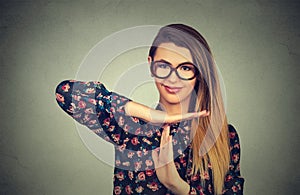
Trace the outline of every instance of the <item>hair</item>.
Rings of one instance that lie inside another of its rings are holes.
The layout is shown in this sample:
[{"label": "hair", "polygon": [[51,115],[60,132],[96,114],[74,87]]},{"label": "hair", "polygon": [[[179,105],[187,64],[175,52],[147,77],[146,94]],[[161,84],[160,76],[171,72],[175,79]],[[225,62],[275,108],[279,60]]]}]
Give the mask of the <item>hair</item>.
[{"label": "hair", "polygon": [[211,114],[207,117],[202,117],[198,119],[193,119],[191,125],[191,137],[193,137],[191,142],[193,163],[192,161],[192,174],[200,174],[202,184],[205,184],[204,174],[208,172],[208,167],[211,166],[214,192],[216,194],[222,194],[225,177],[229,169],[230,156],[229,153],[229,146],[228,125],[219,81],[217,68],[213,58],[211,50],[207,42],[201,34],[191,27],[183,24],[171,24],[161,28],[155,38],[149,51],[149,55],[153,60],[157,48],[163,43],[173,43],[177,46],[187,48],[190,52],[193,59],[193,63],[198,67],[200,74],[197,76],[197,80],[194,89],[195,95],[192,95],[189,108],[189,111],[194,111],[209,110]]}]

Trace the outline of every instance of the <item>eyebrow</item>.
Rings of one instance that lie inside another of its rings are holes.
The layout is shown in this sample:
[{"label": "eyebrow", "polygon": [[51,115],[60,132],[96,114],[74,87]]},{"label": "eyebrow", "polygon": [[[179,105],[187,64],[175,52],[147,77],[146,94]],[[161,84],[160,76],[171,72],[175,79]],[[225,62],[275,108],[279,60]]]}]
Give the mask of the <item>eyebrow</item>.
[{"label": "eyebrow", "polygon": [[[157,62],[161,62],[166,63],[170,65],[171,65],[173,64],[163,59],[159,59],[161,60],[157,60],[153,61],[153,63]],[[183,62],[179,64],[178,65],[177,67],[181,65],[188,64],[190,64],[196,66],[191,62],[187,61],[188,62]]]}]

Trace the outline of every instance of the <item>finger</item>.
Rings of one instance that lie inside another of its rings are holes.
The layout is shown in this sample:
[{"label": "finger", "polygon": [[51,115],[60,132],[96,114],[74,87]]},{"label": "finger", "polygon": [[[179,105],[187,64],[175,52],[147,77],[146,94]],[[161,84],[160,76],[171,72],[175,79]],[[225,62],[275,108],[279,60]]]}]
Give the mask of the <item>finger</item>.
[{"label": "finger", "polygon": [[202,110],[204,111],[196,112],[196,116],[201,117],[209,116],[210,112],[206,110]]},{"label": "finger", "polygon": [[168,117],[166,119],[166,123],[170,123],[179,122],[182,120],[186,120],[200,117],[204,117],[209,116],[210,112],[206,110],[205,110],[198,112],[194,112],[186,113],[182,115],[181,114],[171,115],[172,116],[168,115]]},{"label": "finger", "polygon": [[205,110],[203,110],[203,111],[191,113],[187,113],[182,116],[182,120],[187,119],[191,119],[200,117],[204,117],[209,116],[210,112]]},{"label": "finger", "polygon": [[170,135],[168,137],[168,141],[169,147],[172,147],[172,135],[167,134]]},{"label": "finger", "polygon": [[167,152],[168,160],[167,159],[168,163],[174,160],[173,157],[173,149],[172,140],[172,136],[169,135],[168,138],[167,150],[168,154]]},{"label": "finger", "polygon": [[161,140],[161,145],[163,146],[168,143],[168,138],[170,131],[170,127],[167,123],[165,126],[164,124]]},{"label": "finger", "polygon": [[158,158],[159,158],[159,162],[160,166],[163,166],[173,161],[174,160],[173,155],[173,149],[172,140],[172,136],[171,136],[168,134],[167,133],[166,143],[161,147],[160,152]]},{"label": "finger", "polygon": [[188,113],[184,114],[181,119],[182,120],[187,120],[195,118],[204,117],[209,116],[210,112],[205,110],[204,110],[200,112]]},{"label": "finger", "polygon": [[158,157],[158,153],[155,148],[153,151],[152,149],[152,158],[154,163],[155,169],[157,167],[159,162]]}]

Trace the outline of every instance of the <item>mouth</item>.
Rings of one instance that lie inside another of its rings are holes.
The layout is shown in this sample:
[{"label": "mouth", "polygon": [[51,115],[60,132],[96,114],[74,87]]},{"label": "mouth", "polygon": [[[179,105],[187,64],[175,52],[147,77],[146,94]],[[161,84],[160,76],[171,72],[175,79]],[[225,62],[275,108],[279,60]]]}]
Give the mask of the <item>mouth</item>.
[{"label": "mouth", "polygon": [[174,94],[180,92],[182,88],[183,87],[178,87],[172,86],[162,85],[168,93]]}]

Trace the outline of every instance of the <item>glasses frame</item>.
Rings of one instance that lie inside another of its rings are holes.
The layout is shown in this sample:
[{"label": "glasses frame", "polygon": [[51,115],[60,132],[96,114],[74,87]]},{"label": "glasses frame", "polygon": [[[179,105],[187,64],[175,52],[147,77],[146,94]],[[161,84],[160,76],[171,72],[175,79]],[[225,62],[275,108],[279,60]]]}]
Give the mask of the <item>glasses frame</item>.
[{"label": "glasses frame", "polygon": [[[153,75],[157,78],[161,79],[165,79],[167,78],[175,71],[176,74],[178,78],[180,78],[182,80],[191,80],[195,78],[199,74],[199,70],[198,70],[197,66],[192,63],[186,62],[179,64],[177,67],[173,68],[171,64],[167,62],[163,61],[153,61],[152,63],[151,61],[151,65],[150,69],[152,74]],[[194,76],[190,78],[186,79],[187,78],[182,78],[179,74],[177,70],[180,67],[184,65],[190,65],[194,66],[195,70]],[[168,65],[171,70],[170,70],[169,74],[163,77],[161,77],[155,74],[154,68],[154,64],[159,62],[164,63],[166,65]]]}]

